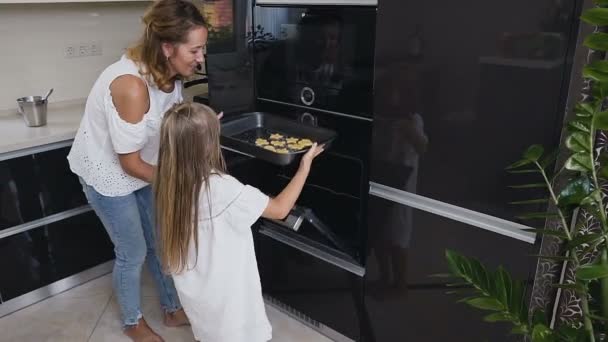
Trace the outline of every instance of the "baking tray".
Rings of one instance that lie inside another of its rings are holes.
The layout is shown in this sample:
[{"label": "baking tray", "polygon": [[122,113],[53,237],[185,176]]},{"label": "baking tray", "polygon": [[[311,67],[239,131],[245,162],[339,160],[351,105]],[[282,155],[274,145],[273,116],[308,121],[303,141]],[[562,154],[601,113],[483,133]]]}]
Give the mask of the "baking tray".
[{"label": "baking tray", "polygon": [[321,145],[322,143],[328,150],[333,140],[338,136],[336,132],[329,129],[307,125],[275,115],[261,112],[254,112],[239,115],[221,123],[221,142],[222,146],[247,154],[274,164],[283,166],[291,164],[295,160],[311,148],[307,147],[297,151],[289,149],[287,153],[280,153],[268,150],[256,145],[256,138],[268,139],[271,134],[280,134],[285,138],[289,137],[301,139],[308,139]]}]

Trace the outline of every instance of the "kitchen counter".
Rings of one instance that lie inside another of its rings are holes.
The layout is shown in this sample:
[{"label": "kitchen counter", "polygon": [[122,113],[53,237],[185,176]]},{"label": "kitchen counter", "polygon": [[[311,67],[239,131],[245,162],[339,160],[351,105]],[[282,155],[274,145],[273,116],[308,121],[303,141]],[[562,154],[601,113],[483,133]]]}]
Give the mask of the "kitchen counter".
[{"label": "kitchen counter", "polygon": [[0,160],[10,159],[17,156],[29,154],[28,151],[49,145],[58,144],[69,145],[75,136],[84,112],[85,102],[84,98],[77,100],[49,103],[47,114],[47,125],[39,127],[30,127],[26,126],[21,116],[14,110],[10,110],[0,111]]}]

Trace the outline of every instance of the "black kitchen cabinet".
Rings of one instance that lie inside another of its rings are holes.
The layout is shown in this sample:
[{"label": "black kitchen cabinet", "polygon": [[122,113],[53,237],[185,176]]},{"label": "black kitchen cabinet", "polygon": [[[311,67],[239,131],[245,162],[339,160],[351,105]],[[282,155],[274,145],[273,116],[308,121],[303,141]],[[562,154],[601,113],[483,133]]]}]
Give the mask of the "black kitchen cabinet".
[{"label": "black kitchen cabinet", "polygon": [[0,240],[0,291],[3,301],[9,300],[111,260],[114,258],[112,245],[100,221],[93,211],[85,213],[8,237]]},{"label": "black kitchen cabinet", "polygon": [[379,0],[377,13],[374,116],[371,181],[512,221],[517,208],[505,204],[511,201],[533,198],[534,194],[511,190],[506,186],[523,181],[506,174],[505,167],[518,159],[525,148],[532,144],[542,144],[548,147],[558,144],[573,50],[580,1],[472,1],[465,4],[447,1],[433,2],[401,0]]},{"label": "black kitchen cabinet", "polygon": [[0,161],[0,230],[8,228],[67,210],[79,207],[87,203],[77,176],[71,172],[66,158],[70,147],[58,149],[7,160]]},{"label": "black kitchen cabinet", "polygon": [[451,249],[467,256],[477,258],[493,271],[501,264],[517,279],[531,283],[536,259],[530,256],[534,249],[533,245],[459,222],[376,197],[370,195],[369,212],[370,231],[365,284],[365,307],[371,321],[369,332],[364,341],[388,342],[399,341],[514,341],[516,337],[509,334],[510,326],[484,322],[483,317],[488,314],[457,301],[464,297],[445,293],[454,289],[446,286],[448,280],[430,275],[448,272],[445,256],[445,249]]}]

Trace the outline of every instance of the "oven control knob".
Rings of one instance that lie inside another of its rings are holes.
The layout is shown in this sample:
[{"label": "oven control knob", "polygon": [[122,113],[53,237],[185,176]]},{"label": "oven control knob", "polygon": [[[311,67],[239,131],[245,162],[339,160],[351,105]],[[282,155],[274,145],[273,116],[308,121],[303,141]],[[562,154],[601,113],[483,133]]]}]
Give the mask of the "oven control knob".
[{"label": "oven control knob", "polygon": [[313,115],[311,113],[305,112],[300,115],[299,120],[301,123],[316,127],[318,125],[317,118]]},{"label": "oven control knob", "polygon": [[312,105],[314,103],[315,99],[315,94],[313,90],[309,87],[303,87],[300,94],[302,103],[308,106]]}]

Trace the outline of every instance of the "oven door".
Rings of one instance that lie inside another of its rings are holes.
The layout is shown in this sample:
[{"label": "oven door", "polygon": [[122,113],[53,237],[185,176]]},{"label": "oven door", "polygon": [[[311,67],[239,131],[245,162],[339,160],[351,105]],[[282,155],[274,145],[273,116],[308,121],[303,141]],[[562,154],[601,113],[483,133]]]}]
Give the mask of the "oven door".
[{"label": "oven door", "polygon": [[254,53],[257,98],[311,108],[358,116],[371,117],[372,113],[375,24],[376,9],[372,7],[350,6],[331,7],[321,6],[308,6],[274,7],[256,6],[253,13],[254,31],[250,36],[250,46]]}]

